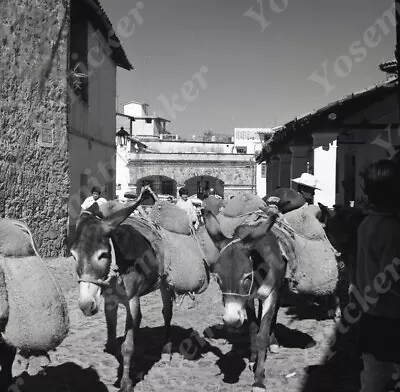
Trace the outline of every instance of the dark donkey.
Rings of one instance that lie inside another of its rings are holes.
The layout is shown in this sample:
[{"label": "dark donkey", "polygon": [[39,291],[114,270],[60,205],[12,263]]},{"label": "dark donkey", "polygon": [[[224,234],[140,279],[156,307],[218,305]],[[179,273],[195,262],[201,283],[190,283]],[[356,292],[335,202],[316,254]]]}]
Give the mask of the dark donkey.
[{"label": "dark donkey", "polygon": [[[237,228],[232,239],[226,238],[222,232],[217,218],[210,212],[205,211],[205,222],[208,233],[220,251],[219,257],[212,270],[215,275],[223,296],[224,312],[223,321],[226,326],[237,328],[243,325],[246,311],[249,324],[251,345],[250,368],[254,370],[254,377],[253,392],[260,391],[265,391],[264,381],[265,377],[264,367],[268,348],[271,343],[276,343],[273,332],[279,306],[279,294],[284,282],[286,263],[282,257],[277,239],[270,230],[277,218],[276,214],[256,220],[253,225],[242,225]],[[256,317],[254,299],[259,299],[259,308],[258,317]]]},{"label": "dark donkey", "polygon": [[366,216],[366,213],[361,209],[356,207],[338,206],[332,211],[322,204],[318,202],[321,212],[321,216],[320,220],[324,223],[327,236],[329,240],[334,247],[340,254],[341,265],[340,272],[340,282],[342,287],[340,287],[341,301],[341,307],[343,310],[349,301],[349,295],[348,293],[350,285],[355,281],[356,266],[357,250],[357,234],[358,228]]},{"label": "dark donkey", "polygon": [[354,280],[355,268],[357,252],[357,231],[359,226],[366,216],[366,213],[361,209],[356,207],[338,206],[332,211],[322,204],[318,202],[321,212],[321,216],[320,220],[324,223],[326,233],[328,238],[334,247],[336,249],[340,252],[341,258],[348,273],[348,277],[350,280]]},{"label": "dark donkey", "polygon": [[[126,335],[122,347],[123,371],[121,381],[121,392],[133,392],[133,384],[129,374],[131,361],[134,351],[134,342],[135,334],[141,323],[140,297],[158,289],[161,291],[163,304],[163,313],[165,324],[165,345],[162,353],[171,354],[170,329],[172,314],[173,293],[167,286],[162,277],[162,260],[156,257],[155,251],[146,238],[129,224],[121,225],[141,203],[148,190],[144,189],[137,200],[133,203],[103,218],[98,215],[99,210],[96,203],[90,208],[82,213],[77,223],[75,238],[71,246],[71,253],[76,261],[80,287],[79,306],[86,316],[97,314],[99,308],[100,298],[102,289],[107,288],[111,277],[112,255],[114,251],[128,302],[127,313]],[[116,302],[113,306],[119,306]]]}]

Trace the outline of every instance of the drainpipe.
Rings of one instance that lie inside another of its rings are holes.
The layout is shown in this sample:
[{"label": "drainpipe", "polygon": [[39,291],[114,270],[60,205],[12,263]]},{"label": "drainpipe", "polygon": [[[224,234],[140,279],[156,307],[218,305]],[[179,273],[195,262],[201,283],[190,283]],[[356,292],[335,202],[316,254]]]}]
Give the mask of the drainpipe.
[{"label": "drainpipe", "polygon": [[[395,4],[396,26],[396,41],[395,58],[397,62],[397,76],[399,79],[400,73],[400,0],[395,0]],[[400,90],[399,81],[398,83],[397,89],[398,105],[398,114],[399,124],[400,122]]]}]

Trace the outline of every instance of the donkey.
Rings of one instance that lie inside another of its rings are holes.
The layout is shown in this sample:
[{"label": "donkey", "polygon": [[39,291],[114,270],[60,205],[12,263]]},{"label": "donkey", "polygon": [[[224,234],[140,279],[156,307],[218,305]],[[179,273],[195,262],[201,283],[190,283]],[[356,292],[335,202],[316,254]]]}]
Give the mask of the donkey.
[{"label": "donkey", "polygon": [[324,224],[326,233],[328,238],[334,247],[336,249],[340,252],[340,256],[343,262],[344,269],[346,272],[345,279],[349,281],[349,282],[354,281],[357,250],[357,230],[366,215],[363,210],[355,207],[338,207],[333,211],[329,210],[327,207],[320,203],[318,203],[321,211],[321,220]]},{"label": "donkey", "polygon": [[[205,223],[207,231],[217,247],[220,251],[218,259],[211,271],[215,276],[223,295],[224,314],[222,319],[227,327],[240,328],[243,324],[246,311],[249,323],[251,350],[249,365],[254,372],[253,392],[266,391],[264,384],[265,378],[264,366],[269,345],[276,342],[273,332],[279,307],[279,295],[284,282],[286,267],[286,263],[281,254],[277,238],[270,230],[278,215],[274,214],[269,217],[258,220],[255,225],[242,225],[236,229],[233,238],[229,239],[224,236],[217,218],[209,211],[205,211]],[[256,318],[254,300],[259,299],[260,309]]]},{"label": "donkey", "polygon": [[[98,207],[96,203],[90,208],[81,214],[77,223],[75,237],[71,245],[71,252],[76,262],[76,268],[80,286],[79,305],[84,314],[90,316],[98,313],[102,289],[109,288],[109,283],[112,279],[112,258],[114,253],[125,292],[127,304],[127,318],[125,339],[122,345],[122,374],[120,392],[133,392],[133,384],[129,374],[131,360],[135,349],[135,336],[141,322],[140,297],[156,290],[160,289],[162,297],[165,328],[165,344],[163,348],[163,353],[170,357],[172,345],[170,338],[170,330],[172,314],[173,291],[167,286],[162,274],[163,262],[156,254],[154,249],[144,236],[128,224],[122,225],[142,201],[146,192],[148,192],[144,190],[133,204],[116,211],[105,218],[101,218],[98,214]],[[114,326],[108,326],[110,331]],[[115,306],[119,305],[117,300]]]}]

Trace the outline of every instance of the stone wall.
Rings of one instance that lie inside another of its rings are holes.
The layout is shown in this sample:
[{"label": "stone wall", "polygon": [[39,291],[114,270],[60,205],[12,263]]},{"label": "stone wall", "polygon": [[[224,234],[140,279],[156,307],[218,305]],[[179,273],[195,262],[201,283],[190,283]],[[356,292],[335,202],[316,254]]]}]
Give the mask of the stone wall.
[{"label": "stone wall", "polygon": [[[56,256],[65,253],[68,216],[67,204],[69,191],[67,133],[67,112],[68,108],[67,89],[67,63],[69,23],[69,0],[58,1],[52,0],[3,0],[0,9],[0,34],[2,50],[0,52],[0,180],[0,217],[10,217],[24,220],[29,224],[42,256]],[[40,145],[39,141],[42,130],[48,128],[47,137],[42,140],[51,146]]]},{"label": "stone wall", "polygon": [[187,180],[193,177],[202,176],[209,176],[217,178],[223,181],[225,190],[224,195],[225,198],[245,190],[251,190],[254,179],[254,168],[251,163],[243,160],[206,160],[205,157],[203,161],[195,160],[176,161],[148,160],[141,160],[130,161],[129,170],[129,184],[132,188],[136,185],[137,181],[144,177],[155,175],[168,177],[176,181],[178,187],[183,186]]}]

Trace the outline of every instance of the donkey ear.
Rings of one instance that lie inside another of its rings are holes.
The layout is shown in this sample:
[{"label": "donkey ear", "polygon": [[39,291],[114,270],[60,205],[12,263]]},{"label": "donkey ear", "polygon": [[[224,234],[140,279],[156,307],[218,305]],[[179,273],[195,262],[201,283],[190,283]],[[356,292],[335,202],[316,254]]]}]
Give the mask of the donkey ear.
[{"label": "donkey ear", "polygon": [[134,211],[140,204],[141,201],[140,201],[135,200],[132,205],[127,203],[127,206],[123,208],[112,213],[104,219],[104,222],[109,225],[111,229],[112,229],[124,222]]},{"label": "donkey ear", "polygon": [[215,245],[219,248],[223,246],[222,242],[227,241],[227,239],[221,230],[220,224],[218,220],[212,212],[208,210],[204,210],[203,214],[205,223],[205,226],[208,233]]},{"label": "donkey ear", "polygon": [[331,218],[332,218],[333,214],[326,206],[321,203],[318,202],[318,205],[320,209],[321,213],[321,214],[319,217],[319,221],[325,223]]},{"label": "donkey ear", "polygon": [[261,219],[256,222],[256,224],[245,224],[237,228],[235,232],[234,237],[240,237],[245,244],[251,245],[255,243],[265,236],[267,232],[271,229],[275,222],[278,217],[278,214],[274,214],[266,219]]}]

